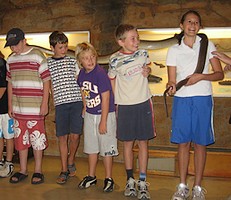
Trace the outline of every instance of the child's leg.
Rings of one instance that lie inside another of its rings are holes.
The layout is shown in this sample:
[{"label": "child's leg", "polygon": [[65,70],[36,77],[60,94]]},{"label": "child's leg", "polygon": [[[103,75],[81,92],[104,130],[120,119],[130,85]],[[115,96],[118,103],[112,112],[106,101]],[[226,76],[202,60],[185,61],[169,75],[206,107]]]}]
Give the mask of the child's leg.
[{"label": "child's leg", "polygon": [[139,150],[138,157],[139,162],[140,174],[140,180],[141,180],[145,181],[146,179],[146,175],[148,160],[148,141],[146,140],[141,140],[143,141],[138,141]]},{"label": "child's leg", "polygon": [[[43,154],[43,150],[33,150],[34,158],[35,162],[34,173],[37,173],[42,174],[42,162]],[[32,180],[31,181],[35,183],[42,181],[43,183],[42,177],[32,177]]]},{"label": "child's leg", "polygon": [[183,143],[178,145],[178,162],[180,177],[180,182],[186,184],[187,172],[188,172],[189,156],[190,142],[188,143]]},{"label": "child's leg", "polygon": [[20,167],[20,173],[25,174],[27,174],[27,165],[28,153],[28,149],[23,149],[25,150],[19,150]]},{"label": "child's leg", "polygon": [[133,169],[133,149],[132,151],[133,147],[134,141],[124,141],[124,152],[125,168],[128,169]]},{"label": "child's leg", "polygon": [[42,164],[43,150],[33,150],[35,162],[35,166],[34,171],[36,173],[42,173]]},{"label": "child's leg", "polygon": [[105,178],[111,178],[112,176],[112,170],[113,160],[112,156],[105,156],[103,159],[105,171]]},{"label": "child's leg", "polygon": [[88,175],[92,177],[95,177],[96,168],[98,159],[98,154],[89,154],[88,157]]},{"label": "child's leg", "polygon": [[13,138],[11,139],[6,139],[6,161],[12,162],[14,149],[14,139]]},{"label": "child's leg", "polygon": [[80,139],[80,135],[78,134],[70,134],[69,137],[69,152],[68,161],[68,165],[70,165],[74,164],[75,158],[76,153],[78,148]]},{"label": "child's leg", "polygon": [[68,135],[63,135],[65,136],[60,136],[58,137],[59,141],[59,148],[61,160],[61,170],[62,172],[66,172],[68,170],[67,167],[68,150]]},{"label": "child's leg", "polygon": [[97,182],[96,176],[95,175],[97,162],[98,160],[98,154],[88,154],[88,175],[84,177],[80,183],[79,183],[78,187],[81,189],[85,189],[91,186],[91,185],[95,185]]},{"label": "child's leg", "polygon": [[4,141],[4,139],[2,138],[0,138],[0,163],[2,161],[3,157]]},{"label": "child's leg", "polygon": [[194,144],[194,158],[195,174],[195,179],[194,186],[196,185],[201,186],[201,183],[202,179],[205,166],[206,160],[206,146],[198,145],[199,144]]},{"label": "child's leg", "polygon": [[124,143],[124,157],[125,167],[127,174],[127,181],[131,176],[131,178],[135,178],[133,176],[133,149],[132,151],[133,147],[134,141],[126,141],[122,142]]}]

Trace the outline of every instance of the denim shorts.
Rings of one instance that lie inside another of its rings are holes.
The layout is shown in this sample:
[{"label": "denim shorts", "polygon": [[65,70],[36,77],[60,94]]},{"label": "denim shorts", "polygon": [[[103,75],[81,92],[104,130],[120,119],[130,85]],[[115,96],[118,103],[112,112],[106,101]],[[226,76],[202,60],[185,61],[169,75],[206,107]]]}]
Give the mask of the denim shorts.
[{"label": "denim shorts", "polygon": [[74,134],[81,134],[82,132],[83,122],[82,113],[83,105],[82,101],[77,102],[69,103],[68,103],[56,106],[55,109],[56,114],[55,115],[56,131],[56,135],[57,137],[66,135],[71,133]]}]

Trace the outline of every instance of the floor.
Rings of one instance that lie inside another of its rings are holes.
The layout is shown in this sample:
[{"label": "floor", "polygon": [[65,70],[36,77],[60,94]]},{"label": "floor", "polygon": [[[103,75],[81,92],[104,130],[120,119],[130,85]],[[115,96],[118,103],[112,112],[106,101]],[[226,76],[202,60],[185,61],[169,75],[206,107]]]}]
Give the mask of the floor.
[{"label": "floor", "polygon": [[[56,178],[59,173],[60,165],[59,157],[44,156],[43,170],[45,177],[45,183],[40,185],[31,185],[30,180],[33,170],[34,163],[32,158],[29,159],[29,177],[22,182],[17,184],[9,184],[9,178],[0,178],[0,195],[1,199],[8,200],[14,199],[21,200],[33,199],[34,200],[69,200],[73,199],[90,200],[102,200],[115,199],[120,200],[137,199],[133,198],[123,197],[123,188],[124,190],[126,176],[125,175],[123,163],[115,163],[113,169],[114,179],[116,184],[115,189],[112,193],[106,193],[102,192],[104,173],[102,162],[99,161],[97,169],[97,175],[98,181],[97,185],[85,190],[81,190],[77,188],[79,182],[87,173],[87,162],[86,158],[76,158],[76,162],[78,170],[76,177],[70,178],[65,185],[60,185],[56,184]],[[150,184],[149,191],[150,189],[151,199],[162,200],[170,200],[172,195],[179,180],[177,177],[173,177],[149,175],[148,180]],[[206,200],[231,200],[231,178],[217,178],[205,177],[203,181],[203,185],[207,190]],[[189,185],[192,186],[193,182],[193,177],[191,176],[188,180]],[[19,170],[19,165],[15,163],[15,171]],[[135,174],[136,178],[137,174]]]}]

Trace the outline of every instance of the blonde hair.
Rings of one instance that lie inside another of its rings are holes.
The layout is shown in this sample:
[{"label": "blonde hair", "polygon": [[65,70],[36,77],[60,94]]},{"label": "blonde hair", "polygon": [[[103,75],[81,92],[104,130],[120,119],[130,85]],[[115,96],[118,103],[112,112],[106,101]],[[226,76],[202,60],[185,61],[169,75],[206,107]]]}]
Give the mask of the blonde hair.
[{"label": "blonde hair", "polygon": [[80,60],[80,56],[83,52],[90,51],[94,54],[92,55],[95,55],[97,59],[97,53],[94,47],[94,46],[87,42],[83,42],[78,44],[77,44],[75,52],[75,57],[80,67],[81,65]]}]

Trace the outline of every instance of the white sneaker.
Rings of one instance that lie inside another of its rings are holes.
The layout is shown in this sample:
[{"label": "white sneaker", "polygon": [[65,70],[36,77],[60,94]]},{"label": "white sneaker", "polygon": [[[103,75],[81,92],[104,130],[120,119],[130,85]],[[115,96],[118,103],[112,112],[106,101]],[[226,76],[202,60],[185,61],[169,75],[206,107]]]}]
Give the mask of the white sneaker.
[{"label": "white sneaker", "polygon": [[205,189],[199,186],[194,186],[192,190],[192,200],[205,200],[205,195],[207,192]]},{"label": "white sneaker", "polygon": [[129,196],[137,196],[136,185],[136,181],[132,178],[130,177],[126,184],[125,191],[124,190],[124,195],[128,197]]},{"label": "white sneaker", "polygon": [[11,162],[6,161],[4,167],[0,172],[0,178],[3,178],[8,177],[13,173],[14,167],[13,163]]},{"label": "white sneaker", "polygon": [[187,200],[189,196],[189,190],[188,186],[182,183],[181,183],[177,186],[177,190],[172,197],[172,200]]},{"label": "white sneaker", "polygon": [[0,161],[0,170],[3,170],[4,168],[4,162]]},{"label": "white sneaker", "polygon": [[138,180],[137,182],[138,196],[137,195],[138,199],[146,200],[150,199],[150,194],[148,190],[148,186],[150,185],[149,183],[144,181]]}]

